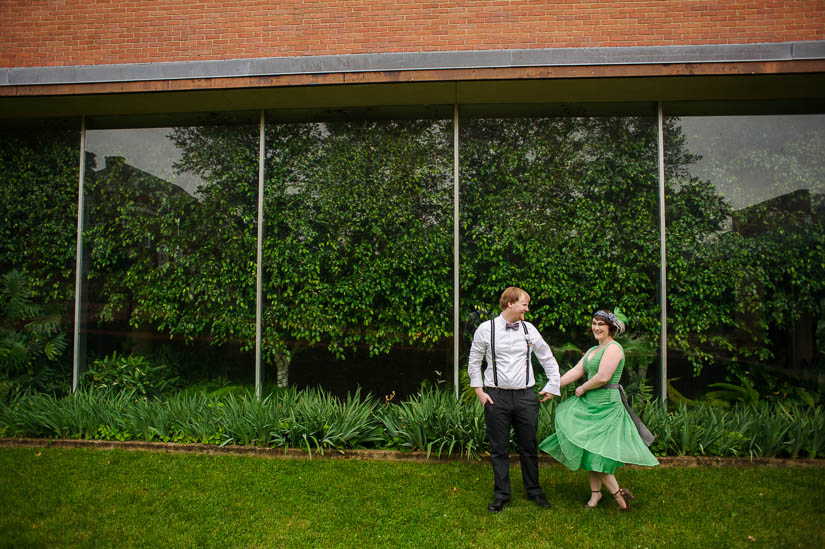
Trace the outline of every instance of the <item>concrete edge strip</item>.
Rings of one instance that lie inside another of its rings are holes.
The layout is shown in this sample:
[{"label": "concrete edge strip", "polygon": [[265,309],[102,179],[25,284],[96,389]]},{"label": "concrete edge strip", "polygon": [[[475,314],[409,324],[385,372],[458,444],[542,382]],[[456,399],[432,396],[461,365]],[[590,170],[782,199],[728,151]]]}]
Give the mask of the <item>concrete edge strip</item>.
[{"label": "concrete edge strip", "polygon": [[[118,450],[173,453],[185,453],[215,455],[230,455],[288,459],[327,459],[435,463],[449,463],[453,462],[476,463],[481,461],[470,460],[465,456],[427,456],[425,452],[382,450],[343,450],[329,449],[322,453],[314,451],[310,453],[304,450],[247,446],[222,446],[194,443],[190,444],[138,441],[116,441],[68,439],[12,438],[0,438],[0,447],[85,449],[100,450]],[[780,467],[825,468],[825,459],[793,458],[743,458],[723,457],[677,456],[677,457],[658,457],[661,467]],[[540,455],[539,459],[541,463],[562,467],[551,456]],[[627,468],[636,468],[632,464]],[[486,456],[482,461],[487,461]]]},{"label": "concrete edge strip", "polygon": [[384,71],[403,71],[529,67],[695,63],[721,63],[825,59],[825,40],[819,41],[744,44],[594,48],[559,48],[539,49],[456,51],[440,52],[355,54],[197,61],[45,67],[0,68],[0,86],[123,82],[316,74],[356,73]]}]

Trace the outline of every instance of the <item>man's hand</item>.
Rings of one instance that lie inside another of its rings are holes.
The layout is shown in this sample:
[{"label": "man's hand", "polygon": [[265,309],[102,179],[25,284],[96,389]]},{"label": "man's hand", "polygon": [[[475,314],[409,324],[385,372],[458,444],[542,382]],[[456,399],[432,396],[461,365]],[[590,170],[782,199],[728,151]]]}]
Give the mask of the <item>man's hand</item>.
[{"label": "man's hand", "polygon": [[552,399],[554,396],[553,394],[545,391],[539,393],[544,398],[541,398],[540,402],[545,402]]},{"label": "man's hand", "polygon": [[489,402],[490,405],[493,405],[494,403],[491,397],[484,391],[483,387],[474,387],[475,391],[478,398],[483,407]]}]

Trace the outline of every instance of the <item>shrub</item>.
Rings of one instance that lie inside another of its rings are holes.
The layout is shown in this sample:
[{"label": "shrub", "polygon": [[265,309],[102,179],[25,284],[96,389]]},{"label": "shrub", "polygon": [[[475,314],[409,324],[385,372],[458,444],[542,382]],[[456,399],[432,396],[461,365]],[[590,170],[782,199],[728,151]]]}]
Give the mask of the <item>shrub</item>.
[{"label": "shrub", "polygon": [[[356,392],[342,400],[319,389],[301,391],[291,388],[275,391],[259,401],[253,394],[228,394],[223,397],[181,393],[165,398],[146,398],[134,392],[85,389],[62,398],[44,394],[22,394],[0,403],[0,436],[80,438],[114,440],[153,440],[188,443],[233,444],[283,448],[304,448],[307,452],[359,448],[423,450],[429,455],[462,455],[476,460],[488,450],[483,412],[477,400],[468,404],[456,399],[449,390],[425,388],[405,402],[379,404],[373,397]],[[725,408],[703,404],[666,411],[652,400],[636,408],[639,415],[657,437],[651,449],[657,455],[740,456],[761,457],[825,457],[825,408],[786,404],[763,401],[756,405],[738,404]],[[552,434],[554,405],[540,408],[539,438]]]},{"label": "shrub", "polygon": [[0,398],[8,398],[12,393],[24,390],[32,390],[53,393],[65,392],[68,388],[65,373],[61,371],[59,359],[67,346],[67,340],[61,325],[61,313],[55,306],[45,307],[32,301],[33,292],[26,277],[15,269],[0,276]]},{"label": "shrub", "polygon": [[178,378],[172,377],[169,367],[164,364],[151,364],[144,356],[132,354],[125,356],[120,356],[114,351],[111,356],[96,360],[90,365],[84,373],[84,383],[95,390],[111,391],[117,393],[124,391],[131,392],[141,396],[159,396],[174,388]]},{"label": "shrub", "polygon": [[418,395],[412,396],[408,401],[397,404],[387,403],[380,411],[379,416],[384,428],[385,442],[388,446],[426,451],[428,456],[433,452],[438,456],[444,454],[462,454],[470,458],[479,456],[486,444],[486,430],[481,406],[477,399],[467,403],[457,400],[450,391],[424,388]]}]

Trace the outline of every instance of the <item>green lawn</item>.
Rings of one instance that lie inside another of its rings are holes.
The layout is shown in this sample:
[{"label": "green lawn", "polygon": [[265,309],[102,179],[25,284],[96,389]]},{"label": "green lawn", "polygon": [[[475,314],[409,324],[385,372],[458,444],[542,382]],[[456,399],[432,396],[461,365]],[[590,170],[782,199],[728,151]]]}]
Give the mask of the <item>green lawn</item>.
[{"label": "green lawn", "polygon": [[0,544],[5,547],[106,546],[195,547],[791,547],[825,547],[825,504],[825,468],[671,468],[619,470],[620,483],[632,489],[637,497],[630,513],[621,513],[608,497],[596,511],[583,508],[588,495],[585,472],[570,473],[558,466],[542,466],[541,481],[552,508],[543,511],[525,499],[518,469],[513,469],[514,501],[500,515],[486,512],[492,481],[489,465],[477,463],[423,463],[288,459],[47,448],[0,448]]}]

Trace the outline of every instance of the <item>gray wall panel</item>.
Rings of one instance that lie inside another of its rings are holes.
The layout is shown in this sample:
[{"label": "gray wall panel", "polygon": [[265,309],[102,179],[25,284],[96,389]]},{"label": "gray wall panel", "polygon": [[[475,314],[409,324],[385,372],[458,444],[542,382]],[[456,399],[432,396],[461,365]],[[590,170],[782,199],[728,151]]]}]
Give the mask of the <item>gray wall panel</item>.
[{"label": "gray wall panel", "polygon": [[0,85],[30,85],[146,81],[207,78],[388,71],[404,71],[434,69],[472,69],[543,66],[608,65],[744,62],[751,61],[781,61],[825,58],[825,41],[736,45],[664,46],[601,48],[567,48],[532,50],[503,50],[364,54],[333,56],[285,57],[253,59],[59,67],[0,68]]}]

